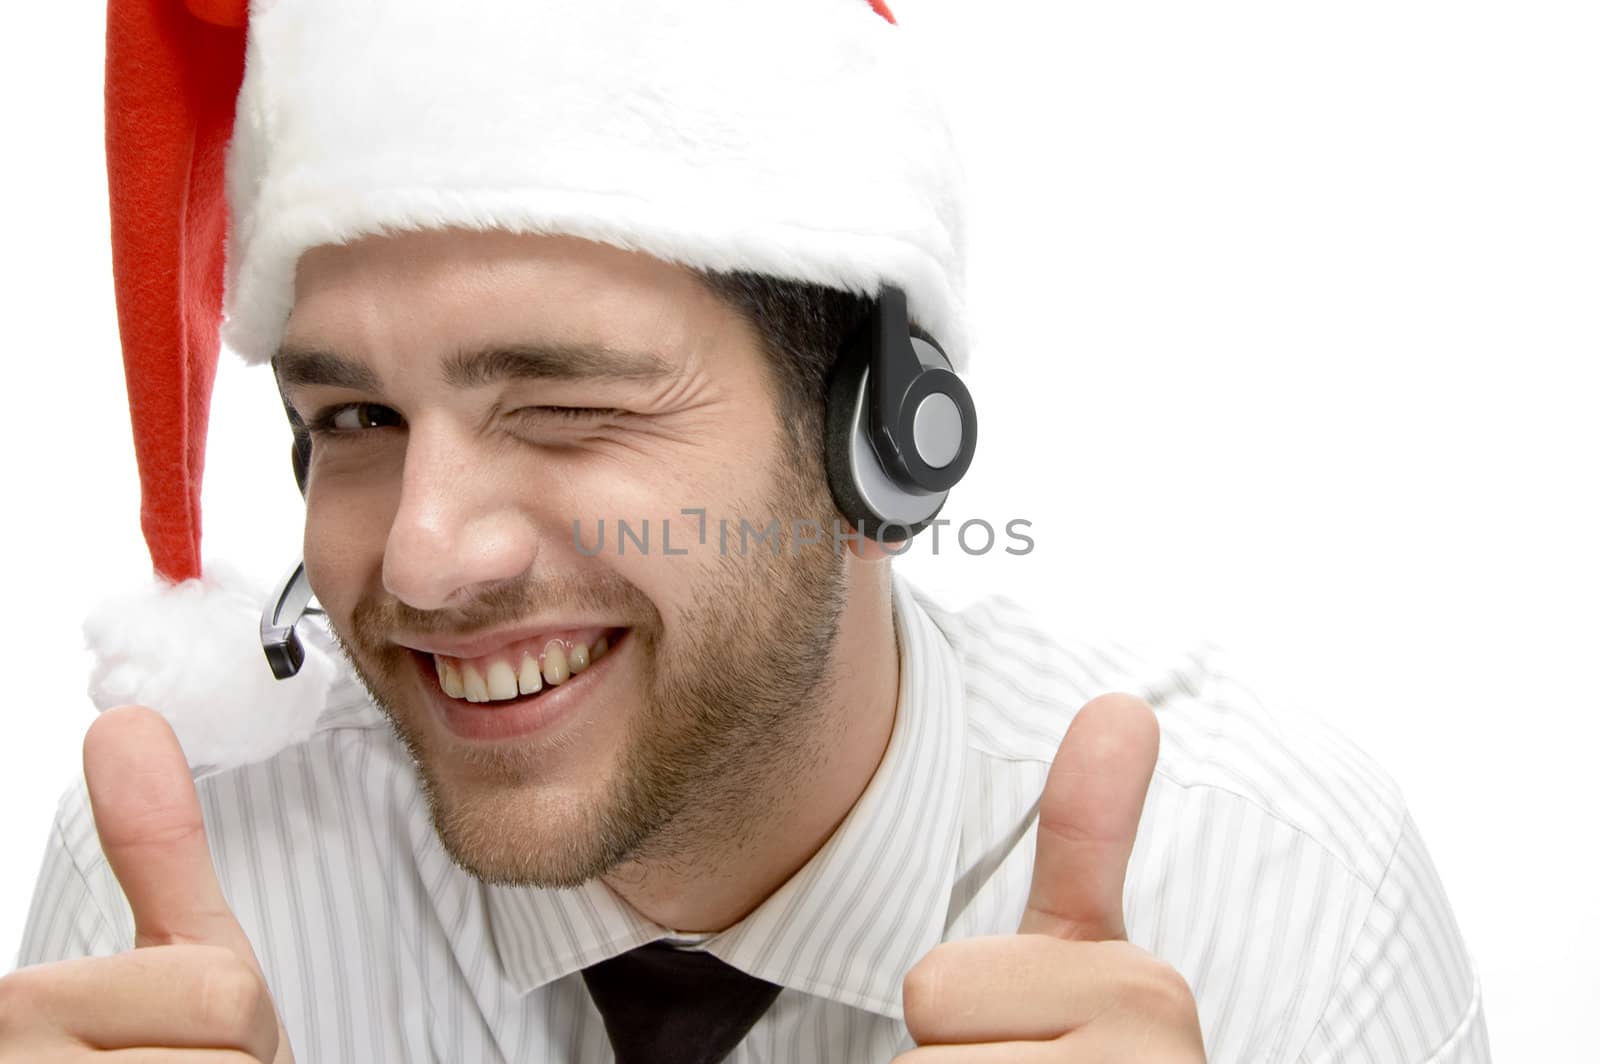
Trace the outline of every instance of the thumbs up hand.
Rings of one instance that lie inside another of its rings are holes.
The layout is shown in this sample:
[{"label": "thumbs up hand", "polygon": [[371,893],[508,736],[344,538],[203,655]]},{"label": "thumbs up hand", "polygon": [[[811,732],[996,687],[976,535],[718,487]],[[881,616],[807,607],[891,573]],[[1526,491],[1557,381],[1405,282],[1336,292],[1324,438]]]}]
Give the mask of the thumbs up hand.
[{"label": "thumbs up hand", "polygon": [[941,943],[908,972],[902,988],[906,1025],[919,1047],[895,1058],[894,1064],[961,1064],[1119,1062],[1204,1063],[1203,1043],[1192,992],[1177,970],[1127,942],[1121,902],[1127,865],[1157,755],[1159,732],[1153,712],[1141,699],[1109,693],[1088,702],[1072,722],[1050,769],[1040,804],[1036,855],[1030,897],[1017,934],[984,936]]},{"label": "thumbs up hand", "polygon": [[227,905],[213,868],[196,791],[178,741],[162,716],[144,707],[125,706],[106,711],[91,725],[84,743],[84,772],[103,851],[128,900],[135,920],[135,950],[108,957],[81,958],[23,968],[0,980],[0,1064],[16,1061],[166,1061],[200,1064],[292,1064],[292,1053],[251,945]]}]

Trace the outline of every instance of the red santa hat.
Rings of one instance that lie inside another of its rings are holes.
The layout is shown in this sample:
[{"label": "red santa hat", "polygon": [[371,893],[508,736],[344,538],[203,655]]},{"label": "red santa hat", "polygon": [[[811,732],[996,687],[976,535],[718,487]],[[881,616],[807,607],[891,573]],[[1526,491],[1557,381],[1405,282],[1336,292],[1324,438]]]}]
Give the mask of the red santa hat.
[{"label": "red santa hat", "polygon": [[266,756],[311,732],[340,668],[330,644],[314,641],[298,677],[274,681],[260,651],[257,628],[264,589],[202,559],[200,502],[208,408],[221,339],[249,364],[269,361],[290,312],[297,260],[307,249],[377,233],[451,226],[581,236],[705,270],[749,270],[873,295],[886,282],[905,289],[911,316],[937,336],[959,370],[967,364],[962,169],[927,68],[882,0],[460,0],[447,6],[424,0],[109,0],[107,36],[106,133],[117,305],[142,491],[142,524],[158,580],[151,589],[107,604],[85,624],[96,662],[90,693],[99,707],[139,700],[169,716],[193,765],[236,764]]}]

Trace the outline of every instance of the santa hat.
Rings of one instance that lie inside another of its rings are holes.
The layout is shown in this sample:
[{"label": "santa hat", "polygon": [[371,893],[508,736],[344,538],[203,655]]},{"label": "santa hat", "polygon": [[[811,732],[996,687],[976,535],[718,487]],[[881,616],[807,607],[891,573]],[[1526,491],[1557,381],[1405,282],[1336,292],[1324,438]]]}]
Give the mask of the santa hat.
[{"label": "santa hat", "polygon": [[708,271],[748,270],[873,295],[885,283],[905,289],[911,317],[935,335],[959,370],[967,364],[962,169],[928,70],[881,0],[366,0],[111,0],[108,8],[106,131],[117,305],[142,491],[142,524],[158,580],[150,590],[106,606],[85,625],[97,662],[90,692],[100,707],[140,700],[172,719],[192,764],[229,765],[267,756],[310,732],[335,679],[335,653],[319,642],[294,680],[273,681],[256,636],[264,589],[201,561],[201,489],[208,407],[221,338],[249,364],[270,360],[292,306],[294,271],[303,251],[371,234],[452,226],[580,236]]}]

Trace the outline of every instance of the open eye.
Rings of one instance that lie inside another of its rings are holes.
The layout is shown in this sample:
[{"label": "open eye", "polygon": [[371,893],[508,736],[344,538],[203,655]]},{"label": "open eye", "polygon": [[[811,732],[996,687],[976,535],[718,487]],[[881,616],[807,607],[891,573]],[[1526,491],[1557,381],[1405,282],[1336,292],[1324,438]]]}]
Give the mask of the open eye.
[{"label": "open eye", "polygon": [[374,403],[357,402],[337,405],[320,412],[306,426],[313,434],[353,434],[369,429],[403,426],[403,420],[397,412],[390,408]]}]

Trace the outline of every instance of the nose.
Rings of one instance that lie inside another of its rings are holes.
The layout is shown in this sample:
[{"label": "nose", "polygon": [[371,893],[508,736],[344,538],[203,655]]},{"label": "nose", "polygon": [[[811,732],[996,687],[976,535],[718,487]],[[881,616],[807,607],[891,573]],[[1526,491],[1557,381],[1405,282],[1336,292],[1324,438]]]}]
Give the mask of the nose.
[{"label": "nose", "polygon": [[478,455],[469,434],[446,426],[412,426],[407,439],[400,498],[385,545],[382,572],[385,590],[417,610],[441,610],[473,597],[477,586],[521,578],[531,568],[538,551],[538,535],[512,486],[528,478],[509,476],[490,454]]}]

